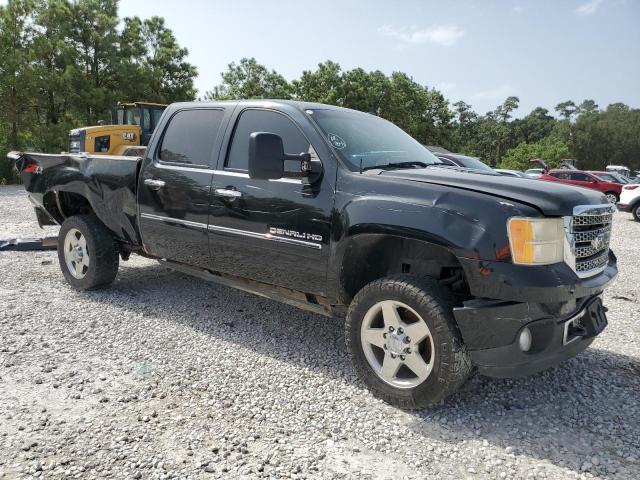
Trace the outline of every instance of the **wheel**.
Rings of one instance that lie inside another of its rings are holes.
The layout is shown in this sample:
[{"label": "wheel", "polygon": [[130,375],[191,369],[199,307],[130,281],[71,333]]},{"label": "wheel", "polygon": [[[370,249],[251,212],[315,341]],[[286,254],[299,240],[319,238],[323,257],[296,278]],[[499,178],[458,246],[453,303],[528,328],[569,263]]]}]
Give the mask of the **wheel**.
[{"label": "wheel", "polygon": [[365,286],[354,298],[347,314],[345,335],[348,353],[359,377],[375,395],[393,405],[409,409],[419,409],[436,403],[458,389],[467,379],[472,369],[470,359],[465,349],[453,317],[452,310],[454,303],[449,292],[435,281],[406,275],[398,275],[377,280]]},{"label": "wheel", "polygon": [[93,215],[79,215],[67,218],[62,225],[58,237],[58,254],[60,266],[65,278],[70,285],[79,290],[90,290],[110,284],[115,279],[119,264],[118,249],[114,238],[110,231]]},{"label": "wheel", "polygon": [[638,203],[633,207],[632,212],[632,214],[635,220],[639,222],[640,222],[640,203]]},{"label": "wheel", "polygon": [[607,199],[608,202],[612,204],[616,204],[618,201],[618,195],[614,192],[606,192],[605,195]]}]

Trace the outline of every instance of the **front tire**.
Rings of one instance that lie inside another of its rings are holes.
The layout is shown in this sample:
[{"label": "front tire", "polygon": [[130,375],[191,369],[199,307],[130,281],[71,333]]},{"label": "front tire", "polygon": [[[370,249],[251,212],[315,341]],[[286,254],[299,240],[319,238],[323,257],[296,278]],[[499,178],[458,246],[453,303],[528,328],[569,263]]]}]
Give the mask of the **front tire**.
[{"label": "front tire", "polygon": [[632,210],[632,214],[634,219],[639,222],[640,222],[640,203],[637,203]]},{"label": "front tire", "polygon": [[348,352],[357,374],[374,395],[395,406],[408,409],[420,409],[436,403],[457,390],[467,379],[472,369],[470,360],[455,323],[452,311],[454,304],[451,294],[434,280],[404,275],[398,275],[377,280],[365,286],[354,298],[347,314],[345,338]]},{"label": "front tire", "polygon": [[67,218],[62,225],[58,237],[58,254],[61,270],[67,282],[77,290],[89,290],[99,288],[112,283],[117,274],[119,263],[119,256],[116,242],[110,231],[99,221],[95,215],[79,215]]}]

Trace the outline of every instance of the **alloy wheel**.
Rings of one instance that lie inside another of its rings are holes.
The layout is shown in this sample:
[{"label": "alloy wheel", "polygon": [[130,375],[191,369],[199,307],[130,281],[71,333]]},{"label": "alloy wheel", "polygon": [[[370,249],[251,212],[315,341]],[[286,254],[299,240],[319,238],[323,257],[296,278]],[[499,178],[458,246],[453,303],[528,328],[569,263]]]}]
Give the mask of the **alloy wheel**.
[{"label": "alloy wheel", "polygon": [[86,240],[83,234],[78,229],[72,228],[67,233],[65,237],[64,248],[64,256],[66,265],[72,276],[78,279],[84,278],[87,274],[90,262],[90,259],[87,248]]},{"label": "alloy wheel", "polygon": [[435,357],[434,341],[427,324],[416,311],[404,303],[392,300],[386,300],[377,303],[370,308],[365,315],[361,327],[361,343],[367,361],[376,374],[384,381],[393,387],[402,389],[413,388],[424,382],[429,376],[433,368]]}]

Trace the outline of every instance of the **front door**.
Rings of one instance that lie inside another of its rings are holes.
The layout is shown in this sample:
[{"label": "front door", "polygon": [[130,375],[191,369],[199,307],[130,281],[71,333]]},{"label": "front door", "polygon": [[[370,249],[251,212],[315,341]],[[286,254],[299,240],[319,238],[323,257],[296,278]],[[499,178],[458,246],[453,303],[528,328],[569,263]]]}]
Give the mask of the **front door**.
[{"label": "front door", "polygon": [[224,108],[194,108],[179,109],[172,114],[160,139],[151,145],[144,162],[140,176],[138,192],[140,230],[145,251],[152,255],[196,266],[208,267],[211,263],[207,231],[210,188],[220,143],[220,131],[226,120]]},{"label": "front door", "polygon": [[321,295],[325,294],[327,260],[329,255],[330,216],[333,199],[333,186],[327,175],[312,185],[306,185],[298,179],[261,180],[248,178],[249,136],[254,132],[270,132],[281,136],[286,153],[310,152],[318,160],[309,140],[291,117],[275,110],[252,108],[246,108],[238,115],[224,161],[213,177],[209,225],[211,253],[216,270],[227,273],[271,284]]}]

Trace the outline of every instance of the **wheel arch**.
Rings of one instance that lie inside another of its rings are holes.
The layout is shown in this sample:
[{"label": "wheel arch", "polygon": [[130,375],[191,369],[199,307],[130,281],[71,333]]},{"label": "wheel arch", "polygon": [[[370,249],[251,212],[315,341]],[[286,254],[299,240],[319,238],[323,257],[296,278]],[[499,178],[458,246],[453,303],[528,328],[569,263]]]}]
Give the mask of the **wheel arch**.
[{"label": "wheel arch", "polygon": [[466,292],[467,288],[463,268],[454,254],[445,246],[436,244],[423,239],[377,232],[356,234],[346,239],[339,263],[339,290],[338,295],[344,304],[349,304],[358,291],[374,280],[391,275],[404,273],[417,276],[434,278],[454,290],[461,293]]},{"label": "wheel arch", "polygon": [[47,192],[43,197],[43,207],[46,211],[57,223],[62,224],[66,218],[76,215],[87,214],[91,214],[95,213],[93,207],[87,198],[83,194],[70,191],[57,190]]}]

